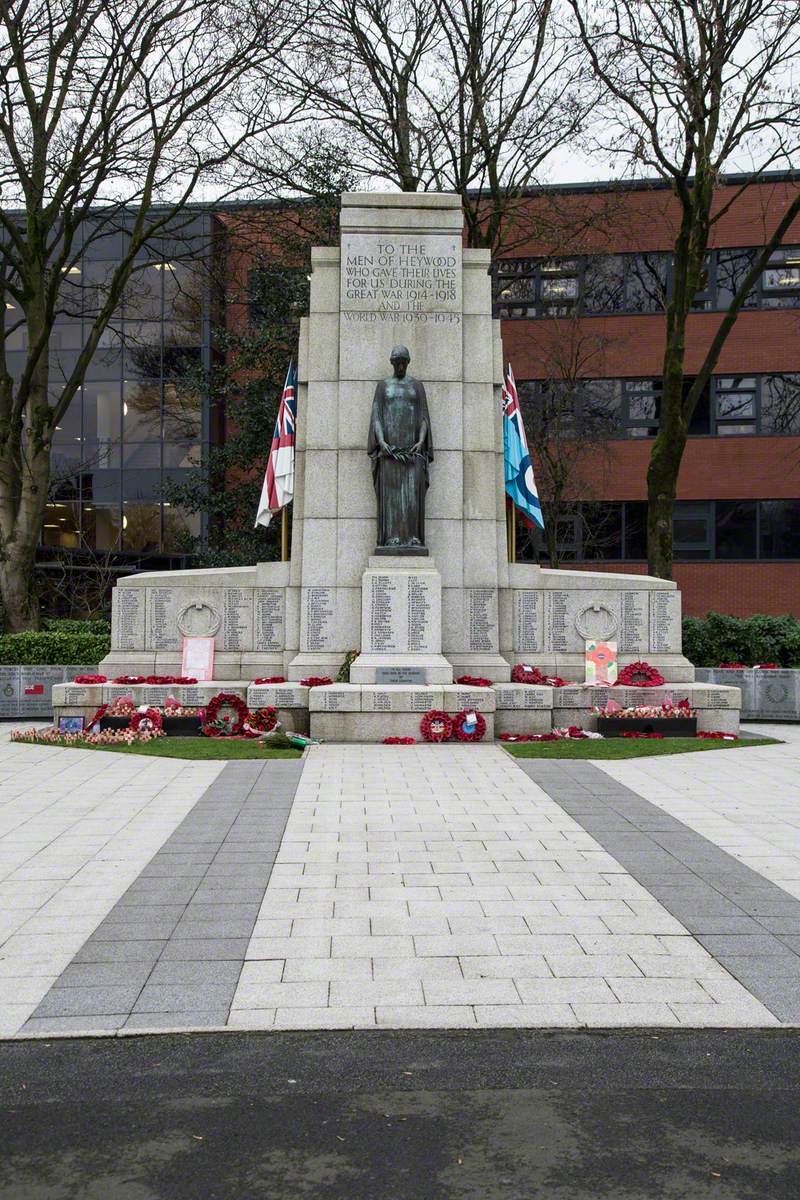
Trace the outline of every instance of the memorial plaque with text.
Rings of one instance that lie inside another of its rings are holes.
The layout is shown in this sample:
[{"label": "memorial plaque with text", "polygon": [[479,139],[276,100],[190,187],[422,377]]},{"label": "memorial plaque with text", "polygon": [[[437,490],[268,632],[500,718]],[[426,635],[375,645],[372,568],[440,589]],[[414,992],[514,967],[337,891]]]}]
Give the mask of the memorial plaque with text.
[{"label": "memorial plaque with text", "polygon": [[132,651],[143,648],[145,644],[145,609],[146,589],[139,587],[125,587],[119,584],[115,590],[112,612],[112,646],[118,651]]},{"label": "memorial plaque with text", "polygon": [[569,610],[570,592],[562,590],[548,590],[546,594],[545,617],[545,648],[558,652],[567,652],[574,648],[576,641],[576,636],[572,628]]},{"label": "memorial plaque with text", "polygon": [[553,689],[521,684],[505,684],[496,683],[494,687],[497,710],[537,710],[550,709],[552,705],[552,697]]},{"label": "memorial plaque with text", "polygon": [[514,649],[521,653],[535,653],[543,650],[543,593],[535,590],[515,590],[513,594],[514,614]]},{"label": "memorial plaque with text", "polygon": [[20,668],[19,699],[20,715],[31,716],[38,714],[46,715],[52,711],[52,688],[63,681],[63,668],[59,666],[25,666]]},{"label": "memorial plaque with text", "polygon": [[177,621],[179,597],[174,587],[155,587],[147,589],[149,604],[149,631],[148,644],[151,649],[166,651],[180,651],[182,642],[182,635],[178,628]]},{"label": "memorial plaque with text", "polygon": [[681,621],[681,602],[680,593],[675,590],[656,590],[649,593],[650,603],[649,607],[650,631],[650,651],[656,653],[680,653],[682,644]]},{"label": "memorial plaque with text", "polygon": [[425,652],[428,644],[428,632],[431,609],[429,594],[429,588],[423,577],[409,575],[407,586],[408,590],[407,609],[407,651],[413,653]]},{"label": "memorial plaque with text", "polygon": [[397,628],[397,596],[399,584],[405,581],[390,574],[370,576],[370,649],[376,652],[391,652],[402,648]]},{"label": "memorial plaque with text", "polygon": [[14,717],[19,715],[19,688],[20,682],[19,678],[20,668],[16,666],[0,666],[0,717]]},{"label": "memorial plaque with text", "polygon": [[627,654],[645,654],[649,648],[649,616],[648,593],[640,591],[626,591],[621,593],[620,624],[617,640],[619,652]]},{"label": "memorial plaque with text", "polygon": [[285,593],[284,588],[260,588],[255,591],[254,640],[253,649],[257,652],[282,651],[284,647]]},{"label": "memorial plaque with text", "polygon": [[387,685],[423,685],[427,683],[427,677],[425,669],[420,667],[392,666],[377,667],[375,674],[376,683]]},{"label": "memorial plaque with text", "polygon": [[341,248],[341,308],[343,312],[418,314],[461,314],[461,241],[452,235],[427,234],[417,239],[407,235],[359,234],[343,233]]},{"label": "memorial plaque with text", "polygon": [[798,699],[797,681],[800,672],[791,669],[763,670],[753,671],[755,706],[760,716],[778,719],[796,720],[800,714]]},{"label": "memorial plaque with text", "polygon": [[225,588],[223,594],[223,607],[222,624],[219,633],[224,651],[235,652],[250,650],[253,642],[253,593],[251,589],[233,588]]},{"label": "memorial plaque with text", "polygon": [[497,615],[497,590],[493,588],[471,588],[466,593],[468,636],[468,645],[470,652],[491,652],[496,649],[498,620]]},{"label": "memorial plaque with text", "polygon": [[303,590],[303,623],[305,634],[304,648],[309,651],[322,651],[335,649],[334,589],[329,587],[308,587]]}]

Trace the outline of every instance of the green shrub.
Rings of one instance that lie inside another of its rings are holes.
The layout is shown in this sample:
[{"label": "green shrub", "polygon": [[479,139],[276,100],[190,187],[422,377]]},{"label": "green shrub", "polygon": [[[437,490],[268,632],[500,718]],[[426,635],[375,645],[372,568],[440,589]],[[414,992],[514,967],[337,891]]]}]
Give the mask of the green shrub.
[{"label": "green shrub", "polygon": [[93,632],[91,627],[97,623],[74,622],[81,631],[44,630],[39,632],[28,632],[0,635],[0,665],[87,665],[96,664],[110,652],[110,630],[105,622],[105,632]]},{"label": "green shrub", "polygon": [[759,615],[746,618],[739,618],[712,612],[701,618],[686,617],[683,622],[683,652],[695,666],[715,667],[724,662],[741,662],[748,666],[761,662],[773,662],[783,667],[800,667],[800,620],[790,615],[778,616]]},{"label": "green shrub", "polygon": [[89,634],[110,637],[110,621],[103,619],[84,620],[65,618],[43,618],[42,627],[43,631],[77,634]]}]

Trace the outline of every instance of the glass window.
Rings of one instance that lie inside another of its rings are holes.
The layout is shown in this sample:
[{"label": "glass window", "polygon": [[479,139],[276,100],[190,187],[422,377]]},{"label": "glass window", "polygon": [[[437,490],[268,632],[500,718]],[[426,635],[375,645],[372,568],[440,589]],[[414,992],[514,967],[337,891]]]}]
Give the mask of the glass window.
[{"label": "glass window", "polygon": [[741,559],[753,559],[757,558],[756,501],[717,501],[715,505],[716,558],[724,560]]},{"label": "glass window", "polygon": [[163,551],[173,553],[185,553],[191,551],[201,533],[201,519],[199,513],[189,513],[166,502],[163,508]]},{"label": "glass window", "polygon": [[673,515],[674,556],[678,560],[704,560],[712,557],[712,535],[711,504],[707,501],[678,501],[675,505]]},{"label": "glass window", "polygon": [[[717,251],[716,276],[716,308],[727,309],[735,297],[755,258],[755,251],[748,249],[726,249]],[[755,287],[744,300],[743,308],[750,309],[758,305],[757,289]]]},{"label": "glass window", "polygon": [[83,393],[84,421],[84,438],[87,456],[98,458],[98,465],[109,466],[118,466],[121,431],[121,391],[119,382],[113,381],[107,383],[93,382],[84,384]]},{"label": "glass window", "polygon": [[78,549],[81,543],[79,522],[80,512],[79,506],[75,503],[51,502],[46,505],[42,534],[42,544],[49,547],[58,547],[72,549]]},{"label": "glass window", "polygon": [[565,315],[571,311],[580,294],[580,264],[578,259],[556,259],[543,261],[539,269],[539,283],[543,314],[552,316]]},{"label": "glass window", "polygon": [[626,502],[624,506],[624,558],[631,560],[647,560],[647,502]]},{"label": "glass window", "polygon": [[625,422],[629,437],[654,437],[658,431],[662,387],[660,379],[649,379],[645,380],[623,380],[623,395]]},{"label": "glass window", "polygon": [[123,507],[122,530],[122,550],[151,553],[159,549],[161,542],[161,507],[159,503],[144,503],[124,502]]},{"label": "glass window", "polygon": [[[80,442],[82,437],[81,428],[81,395],[80,389],[53,430],[53,444],[59,444]],[[59,390],[54,388],[50,400],[51,406],[58,401]]]},{"label": "glass window", "polygon": [[123,498],[126,503],[133,501],[154,500],[160,498],[161,488],[161,470],[157,469],[126,469],[123,473]]},{"label": "glass window", "polygon": [[713,273],[714,267],[712,253],[707,253],[704,259],[699,285],[692,301],[692,309],[696,311],[709,310],[714,307]]},{"label": "glass window", "polygon": [[164,468],[178,468],[183,469],[196,468],[201,464],[203,456],[202,445],[199,441],[185,444],[171,443],[162,443],[162,459]]},{"label": "glass window", "polygon": [[718,435],[750,434],[755,432],[757,401],[757,382],[755,377],[717,377],[714,382],[715,406],[715,428]]},{"label": "glass window", "polygon": [[760,431],[763,434],[785,435],[790,434],[800,434],[800,375],[793,374],[762,376],[761,389]]},{"label": "glass window", "polygon": [[800,305],[800,247],[782,247],[773,253],[766,268],[761,277],[762,307],[795,307]]},{"label": "glass window", "polygon": [[765,559],[800,559],[800,501],[796,500],[759,501],[760,533],[760,558]]},{"label": "glass window", "polygon": [[[80,302],[83,317],[91,321],[96,317],[107,300],[111,283],[118,264],[114,262],[83,260],[81,281],[82,285]],[[117,306],[117,314],[122,306]]]},{"label": "glass window", "polygon": [[160,466],[161,458],[161,441],[136,442],[123,441],[122,454],[123,463],[126,468],[154,468]]},{"label": "glass window", "polygon": [[645,253],[626,256],[626,310],[632,312],[648,313],[665,311],[667,300],[667,270],[670,255],[663,253]]},{"label": "glass window", "polygon": [[190,385],[166,381],[164,385],[163,401],[164,415],[164,437],[170,441],[183,442],[199,439],[202,431],[203,398],[199,391]]},{"label": "glass window", "polygon": [[588,259],[585,267],[583,308],[584,312],[610,313],[623,312],[625,308],[624,259],[619,255],[607,255]]},{"label": "glass window", "polygon": [[85,545],[100,550],[118,550],[121,530],[121,514],[119,504],[112,504],[91,502],[83,504],[83,540]]},{"label": "glass window", "polygon": [[163,272],[160,264],[141,265],[137,264],[125,287],[124,294],[124,314],[127,319],[137,322],[160,321],[162,317],[162,286]]},{"label": "glass window", "polygon": [[621,396],[619,380],[606,379],[604,380],[589,380],[582,384],[580,392],[581,404],[581,418],[585,431],[600,436],[612,436],[621,430]]},{"label": "glass window", "polygon": [[555,517],[556,535],[556,541],[559,557],[563,561],[575,561],[579,558],[581,541],[581,518],[579,512],[565,514]]},{"label": "glass window", "polygon": [[[707,382],[696,402],[694,410],[690,419],[688,433],[693,436],[706,435],[710,433],[710,386]],[[683,385],[683,394],[686,398],[694,382],[693,378],[685,378]]]},{"label": "glass window", "polygon": [[614,502],[599,502],[581,504],[582,532],[582,558],[587,561],[602,560],[618,560],[622,558],[622,505]]},{"label": "glass window", "polygon": [[161,440],[161,382],[158,378],[151,380],[125,380],[123,384],[123,435],[126,442],[137,442],[149,440]]}]

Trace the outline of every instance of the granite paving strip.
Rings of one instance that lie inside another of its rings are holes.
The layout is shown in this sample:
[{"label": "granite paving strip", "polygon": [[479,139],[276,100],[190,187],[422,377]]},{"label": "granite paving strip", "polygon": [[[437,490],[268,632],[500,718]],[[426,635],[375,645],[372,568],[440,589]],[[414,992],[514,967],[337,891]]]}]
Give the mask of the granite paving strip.
[{"label": "granite paving strip", "polygon": [[225,1025],[248,945],[280,843],[303,763],[295,760],[229,762],[62,972],[23,1027],[20,1035],[77,1031],[152,1030]]},{"label": "granite paving strip", "polygon": [[10,743],[6,726],[0,729],[0,1035],[13,1035],[28,1018],[64,968],[221,770],[220,763],[197,763],[119,755],[114,753]]},{"label": "granite paving strip", "polygon": [[[417,746],[323,745],[309,750],[279,853],[248,948],[227,1024],[235,1028],[495,1027],[500,1026],[775,1025],[779,1023],[602,844],[577,818],[533,781],[505,751],[496,746]],[[570,790],[588,796],[587,789],[566,777]]]},{"label": "granite paving strip", "polygon": [[[521,769],[581,824],[648,892],[654,900],[633,905],[637,915],[605,917],[613,933],[643,932],[649,919],[648,908],[656,901],[694,935],[698,942],[781,1022],[800,1025],[800,900],[601,769],[592,763],[518,760]],[[632,980],[633,995],[641,995],[641,983]],[[769,787],[768,770],[763,770],[762,787]],[[729,752],[724,759],[740,758],[739,752]],[[795,790],[795,821],[800,816]]]}]

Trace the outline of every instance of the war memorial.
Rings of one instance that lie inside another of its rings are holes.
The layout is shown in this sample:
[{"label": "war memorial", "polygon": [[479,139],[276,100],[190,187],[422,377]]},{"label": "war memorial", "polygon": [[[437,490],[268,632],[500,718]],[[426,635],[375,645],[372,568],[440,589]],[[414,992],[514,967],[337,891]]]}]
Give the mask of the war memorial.
[{"label": "war memorial", "polygon": [[[129,693],[136,703],[160,703],[170,694],[186,705],[203,705],[221,690],[240,696],[252,708],[274,705],[284,726],[330,742],[376,742],[390,736],[419,736],[420,716],[434,708],[453,714],[469,708],[483,715],[487,739],[502,733],[534,734],[571,724],[590,729],[609,689],[585,684],[586,642],[592,638],[616,641],[620,666],[644,660],[661,674],[665,685],[647,690],[647,703],[690,701],[699,730],[738,731],[740,689],[696,681],[694,668],[681,652],[681,596],[674,583],[649,576],[549,569],[508,561],[500,388],[504,370],[499,321],[492,318],[488,251],[462,248],[462,210],[454,194],[348,193],[342,197],[340,247],[313,250],[310,313],[301,325],[293,529],[290,560],[236,568],[141,574],[123,579],[113,591],[112,650],[99,669],[109,678],[180,674],[183,638],[214,637],[213,680],[190,686],[65,683],[54,688],[55,714],[90,717],[100,704]],[[562,687],[511,682],[512,667],[521,664],[566,681]],[[335,677],[350,656],[349,680],[315,688],[299,681]],[[641,702],[642,688],[616,687],[613,695],[622,705]],[[492,687],[469,687],[453,681],[463,677],[489,679]]]}]

